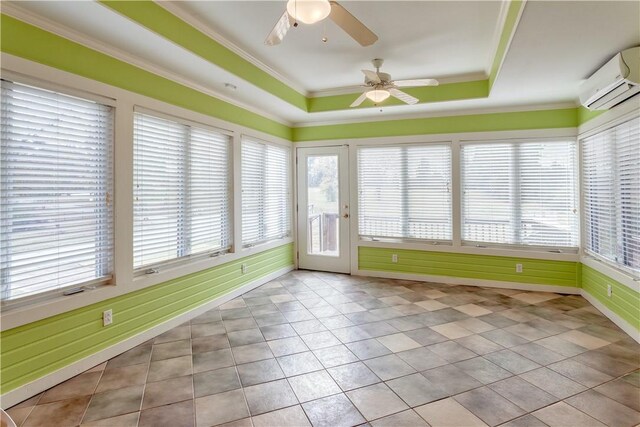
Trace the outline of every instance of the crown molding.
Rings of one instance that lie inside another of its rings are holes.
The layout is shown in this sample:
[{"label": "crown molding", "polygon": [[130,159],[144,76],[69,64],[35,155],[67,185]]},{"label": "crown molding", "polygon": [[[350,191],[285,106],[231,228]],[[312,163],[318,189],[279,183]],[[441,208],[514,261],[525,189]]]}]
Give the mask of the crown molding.
[{"label": "crown molding", "polygon": [[507,15],[511,0],[502,0],[500,9],[493,36],[492,38],[490,54],[488,58],[488,62],[485,67],[485,73],[488,77],[490,75],[494,60],[497,54],[499,45],[506,22]]},{"label": "crown molding", "polygon": [[176,1],[155,1],[157,5],[163,8],[181,20],[200,31],[223,46],[260,69],[306,97],[310,94],[300,83],[295,81],[290,77],[284,75],[248,53],[213,29],[199,18],[187,11]]},{"label": "crown molding", "polygon": [[100,52],[128,64],[147,71],[185,86],[221,100],[284,125],[291,127],[292,123],[267,111],[234,99],[223,93],[193,81],[148,61],[139,58],[127,52],[100,41],[78,31],[22,8],[13,2],[4,2],[2,6],[2,13],[46,31],[52,33],[93,50]]},{"label": "crown molding", "polygon": [[320,126],[341,125],[379,121],[389,121],[411,119],[423,119],[439,117],[448,117],[472,115],[501,113],[522,112],[574,108],[579,106],[574,102],[562,102],[560,103],[551,103],[522,106],[510,106],[487,108],[472,108],[430,112],[422,112],[410,114],[395,114],[382,117],[372,117],[354,118],[342,120],[333,120],[309,122],[299,122],[293,123],[293,128],[300,128]]}]

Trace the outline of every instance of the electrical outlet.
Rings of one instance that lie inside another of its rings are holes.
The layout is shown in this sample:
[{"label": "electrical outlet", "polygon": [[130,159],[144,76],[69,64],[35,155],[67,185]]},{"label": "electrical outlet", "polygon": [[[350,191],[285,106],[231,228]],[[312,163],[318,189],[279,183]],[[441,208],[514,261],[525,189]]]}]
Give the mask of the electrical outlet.
[{"label": "electrical outlet", "polygon": [[516,264],[516,273],[522,273],[523,271],[523,265],[521,264]]},{"label": "electrical outlet", "polygon": [[107,326],[113,323],[113,317],[112,310],[110,309],[103,312],[103,326]]},{"label": "electrical outlet", "polygon": [[396,263],[398,262],[398,258],[397,254],[392,254],[392,263]]},{"label": "electrical outlet", "polygon": [[612,286],[613,285],[609,284],[607,286],[607,296],[610,297],[612,296]]},{"label": "electrical outlet", "polygon": [[248,266],[246,264],[242,264],[241,267],[242,274],[244,274],[248,272]]}]

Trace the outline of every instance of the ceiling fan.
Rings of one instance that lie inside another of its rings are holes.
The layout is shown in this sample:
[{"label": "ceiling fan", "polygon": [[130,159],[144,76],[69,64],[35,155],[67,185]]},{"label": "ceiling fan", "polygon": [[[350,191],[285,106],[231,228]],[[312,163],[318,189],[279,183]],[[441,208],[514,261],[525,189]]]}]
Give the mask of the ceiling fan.
[{"label": "ceiling fan", "polygon": [[366,70],[362,70],[365,76],[365,85],[363,85],[366,89],[349,107],[358,107],[367,97],[377,104],[392,96],[407,104],[414,105],[420,100],[398,89],[400,87],[438,86],[438,80],[429,79],[392,80],[390,74],[380,72],[380,68],[385,60],[381,59],[373,59],[372,62],[377,71]]},{"label": "ceiling fan", "polygon": [[266,39],[265,44],[269,46],[280,44],[291,27],[297,27],[299,22],[306,24],[313,24],[321,21],[328,16],[341,28],[362,46],[368,46],[376,42],[378,38],[375,34],[337,2],[326,0],[289,0],[285,11],[276,24]]}]

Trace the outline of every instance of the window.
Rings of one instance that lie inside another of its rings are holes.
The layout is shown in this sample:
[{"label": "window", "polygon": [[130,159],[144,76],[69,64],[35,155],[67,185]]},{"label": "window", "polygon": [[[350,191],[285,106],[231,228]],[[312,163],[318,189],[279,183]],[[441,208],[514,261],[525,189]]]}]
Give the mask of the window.
[{"label": "window", "polygon": [[211,254],[228,250],[231,244],[230,231],[230,155],[231,137],[221,132],[197,126],[193,126],[136,112],[134,118],[134,267],[138,269],[193,255],[207,253]]},{"label": "window", "polygon": [[0,170],[1,186],[0,233],[1,299],[5,301],[60,290],[67,287],[108,282],[112,276],[113,243],[112,186],[113,111],[111,107],[87,100],[29,86],[1,81],[2,106]]},{"label": "window", "polygon": [[359,233],[360,237],[452,240],[451,197],[451,151],[449,145],[420,145],[363,147],[358,150],[358,219]]},{"label": "window", "polygon": [[585,251],[637,276],[640,272],[640,118],[636,118],[581,140],[582,148],[583,170],[582,174],[584,205]]},{"label": "window", "polygon": [[268,144],[244,137],[242,142],[242,240],[245,247],[254,245],[290,236],[291,232],[290,183],[290,150],[283,146]]},{"label": "window", "polygon": [[559,141],[555,142],[500,142],[463,144],[461,150],[462,202],[462,234],[464,242],[504,244],[549,247],[577,247],[578,235],[576,189],[576,150],[574,141]]}]

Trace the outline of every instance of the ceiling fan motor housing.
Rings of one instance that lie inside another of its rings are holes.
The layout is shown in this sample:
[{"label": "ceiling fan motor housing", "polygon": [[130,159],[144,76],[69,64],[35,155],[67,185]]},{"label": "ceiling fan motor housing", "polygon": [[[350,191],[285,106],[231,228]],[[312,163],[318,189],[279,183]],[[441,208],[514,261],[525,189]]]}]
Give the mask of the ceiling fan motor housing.
[{"label": "ceiling fan motor housing", "polygon": [[[383,83],[390,82],[391,78],[390,74],[386,73],[378,72],[378,75],[380,79]],[[374,85],[379,83],[376,82],[372,82],[369,78],[365,76],[365,84],[370,85]]]}]

